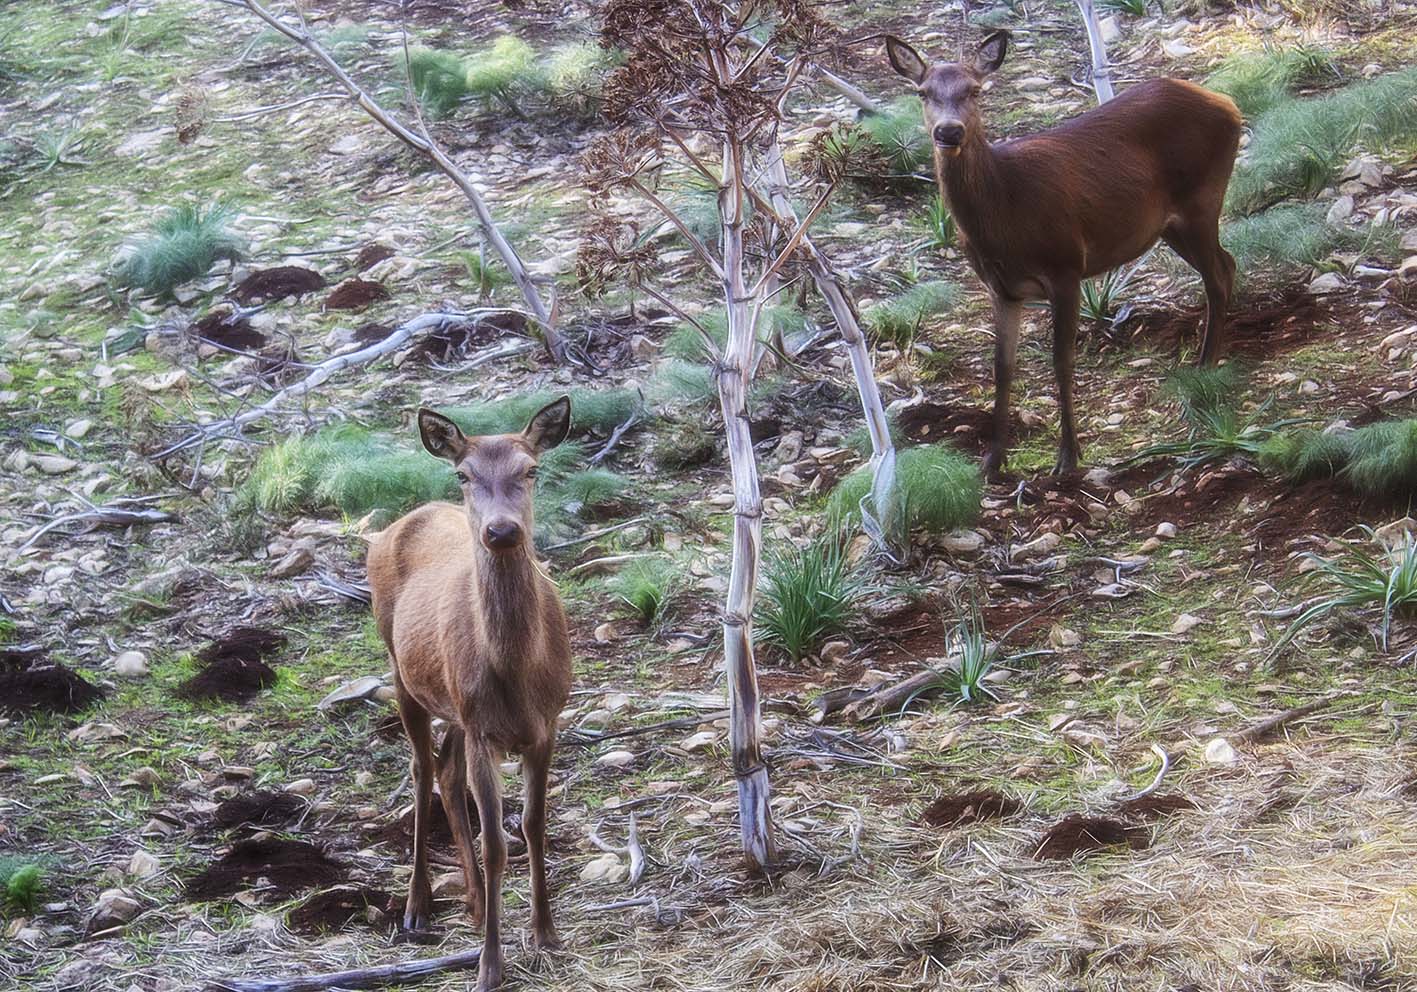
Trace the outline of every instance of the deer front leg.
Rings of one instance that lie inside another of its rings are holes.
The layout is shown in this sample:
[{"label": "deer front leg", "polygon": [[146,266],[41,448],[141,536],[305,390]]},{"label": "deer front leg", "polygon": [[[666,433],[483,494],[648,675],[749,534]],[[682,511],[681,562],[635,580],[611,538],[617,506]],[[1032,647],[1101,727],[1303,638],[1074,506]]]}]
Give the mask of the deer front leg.
[{"label": "deer front leg", "polygon": [[1066,474],[1076,471],[1081,452],[1076,432],[1073,393],[1074,364],[1081,292],[1080,281],[1060,280],[1055,287],[1051,301],[1054,326],[1053,359],[1060,409],[1060,439],[1055,474]]},{"label": "deer front leg", "polygon": [[548,742],[524,753],[523,831],[527,846],[530,866],[533,935],[535,946],[545,949],[557,949],[561,947],[552,918],[545,869],[545,825],[547,780],[553,738],[548,738]]},{"label": "deer front leg", "polygon": [[484,938],[479,966],[477,992],[492,992],[500,986],[503,974],[503,957],[500,935],[501,892],[507,857],[506,844],[502,826],[501,784],[495,754],[488,743],[468,733],[466,737],[466,749],[470,783],[479,813],[485,883],[484,900]]},{"label": "deer front leg", "polygon": [[1006,460],[1010,439],[1009,416],[1010,394],[1015,371],[1022,310],[1022,302],[1005,299],[996,295],[992,295],[995,330],[995,361],[994,365],[995,395],[993,418],[993,435],[984,463],[985,478],[996,481]]},{"label": "deer front leg", "polygon": [[414,789],[414,817],[413,864],[403,923],[405,931],[421,931],[427,929],[431,915],[432,897],[427,858],[427,839],[434,769],[431,732],[429,715],[396,679],[396,687],[400,717],[412,748],[411,773]]},{"label": "deer front leg", "polygon": [[467,805],[468,781],[464,735],[460,728],[449,727],[438,755],[439,784],[443,803],[458,850],[464,873],[465,889],[465,904],[474,926],[480,926],[483,918],[484,883],[474,847],[474,835]]}]

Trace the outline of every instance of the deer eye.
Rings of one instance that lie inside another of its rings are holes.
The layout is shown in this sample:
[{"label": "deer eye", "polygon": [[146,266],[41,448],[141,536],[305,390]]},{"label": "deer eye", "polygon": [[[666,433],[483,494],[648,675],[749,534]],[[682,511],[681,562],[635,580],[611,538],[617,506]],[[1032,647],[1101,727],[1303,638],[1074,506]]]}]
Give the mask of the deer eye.
[{"label": "deer eye", "polygon": [[455,477],[459,485],[467,485],[469,478],[467,474],[459,470],[455,472]]}]

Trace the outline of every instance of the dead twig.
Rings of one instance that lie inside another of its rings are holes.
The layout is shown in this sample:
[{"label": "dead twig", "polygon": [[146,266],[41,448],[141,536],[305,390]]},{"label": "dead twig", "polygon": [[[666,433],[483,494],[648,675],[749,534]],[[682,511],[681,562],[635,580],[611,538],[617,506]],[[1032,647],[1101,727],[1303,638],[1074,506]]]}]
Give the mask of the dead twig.
[{"label": "dead twig", "polygon": [[618,855],[623,854],[628,856],[630,863],[628,882],[633,886],[638,883],[643,876],[646,865],[646,861],[643,849],[638,837],[636,815],[632,811],[629,816],[626,846],[615,846],[603,840],[593,828],[588,838],[593,845],[605,852]]},{"label": "dead twig", "polygon": [[1232,743],[1251,742],[1260,740],[1295,720],[1312,714],[1328,707],[1338,700],[1351,696],[1351,692],[1339,692],[1332,693],[1306,704],[1286,710],[1251,725],[1228,738]]},{"label": "dead twig", "polygon": [[328,989],[365,989],[408,983],[451,971],[471,969],[479,966],[481,948],[442,957],[320,974],[269,979],[227,979],[213,982],[208,988],[217,992],[317,992]]},{"label": "dead twig", "polygon": [[165,511],[150,509],[131,510],[106,506],[101,506],[84,511],[60,516],[47,523],[18,548],[16,553],[22,553],[34,545],[46,534],[66,524],[77,523],[89,524],[83,530],[73,533],[83,533],[101,526],[125,527],[136,524],[156,523],[174,520],[175,516]]},{"label": "dead twig", "polygon": [[1166,751],[1157,744],[1151,744],[1151,750],[1160,760],[1161,764],[1153,780],[1149,785],[1134,793],[1120,797],[1119,802],[1129,802],[1146,797],[1156,791],[1170,767],[1170,758]]}]

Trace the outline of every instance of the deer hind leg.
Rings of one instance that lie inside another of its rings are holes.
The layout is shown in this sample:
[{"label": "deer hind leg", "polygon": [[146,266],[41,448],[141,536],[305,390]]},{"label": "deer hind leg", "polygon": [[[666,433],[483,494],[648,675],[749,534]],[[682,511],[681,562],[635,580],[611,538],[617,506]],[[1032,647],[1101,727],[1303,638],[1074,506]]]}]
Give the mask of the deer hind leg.
[{"label": "deer hind leg", "polygon": [[555,949],[560,947],[552,917],[546,880],[545,861],[545,828],[546,794],[549,764],[552,751],[551,738],[547,743],[528,750],[523,756],[524,778],[523,830],[527,846],[530,866],[533,935],[536,946],[547,949]]},{"label": "deer hind leg", "polygon": [[1207,304],[1207,319],[1198,360],[1201,365],[1213,365],[1224,355],[1226,343],[1225,328],[1227,311],[1232,297],[1236,268],[1233,257],[1220,245],[1218,217],[1207,217],[1202,220],[1174,224],[1163,232],[1163,240],[1201,276],[1205,289]]},{"label": "deer hind leg", "polygon": [[450,726],[445,734],[438,756],[438,778],[441,798],[462,863],[466,890],[465,904],[474,926],[480,926],[484,916],[484,884],[473,842],[475,834],[468,810],[468,788],[467,765],[463,731],[457,727]]},{"label": "deer hind leg", "polygon": [[995,480],[1006,461],[1010,438],[1009,416],[1010,394],[1015,371],[1022,310],[1022,302],[991,296],[994,314],[995,334],[995,399],[993,415],[993,435],[984,463],[985,477]]},{"label": "deer hind leg", "polygon": [[500,935],[501,891],[507,856],[506,842],[502,827],[502,804],[500,776],[495,755],[486,741],[466,735],[465,744],[470,785],[478,808],[485,875],[484,920],[484,937],[479,965],[477,992],[492,992],[502,983],[503,961]]},{"label": "deer hind leg", "polygon": [[1053,361],[1059,400],[1060,418],[1060,439],[1055,474],[1065,474],[1076,471],[1081,451],[1076,431],[1073,395],[1074,366],[1080,302],[1080,282],[1063,280],[1055,286],[1051,302],[1054,327],[1053,346]]},{"label": "deer hind leg", "polygon": [[403,925],[407,931],[420,931],[427,929],[431,913],[432,899],[427,857],[427,840],[434,769],[431,727],[428,713],[406,690],[396,676],[395,682],[400,717],[412,748],[411,772],[414,790],[413,870],[407,897]]}]

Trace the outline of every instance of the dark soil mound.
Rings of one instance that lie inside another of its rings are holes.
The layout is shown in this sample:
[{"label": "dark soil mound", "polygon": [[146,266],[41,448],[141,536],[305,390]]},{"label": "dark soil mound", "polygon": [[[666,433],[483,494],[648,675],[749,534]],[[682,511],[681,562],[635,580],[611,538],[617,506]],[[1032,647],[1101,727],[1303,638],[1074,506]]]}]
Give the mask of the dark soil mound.
[{"label": "dark soil mound", "polygon": [[25,644],[0,647],[0,669],[25,670],[45,656],[46,652],[39,644]]},{"label": "dark soil mound", "polygon": [[514,311],[490,315],[470,326],[445,327],[425,337],[410,352],[410,356],[428,360],[445,362],[466,354],[473,349],[485,346],[510,335],[520,335],[526,332],[526,320]]},{"label": "dark soil mound", "polygon": [[71,713],[86,709],[104,696],[103,690],[87,681],[70,669],[59,663],[40,663],[32,659],[21,665],[18,659],[13,662],[7,659],[5,666],[0,668],[0,712],[21,715],[40,712]]},{"label": "dark soil mound", "polygon": [[961,794],[940,796],[923,811],[922,818],[927,825],[938,827],[954,827],[989,819],[994,819],[1015,815],[1023,810],[1023,806],[1019,801],[990,790],[979,790]]},{"label": "dark soil mound", "polygon": [[301,935],[312,936],[339,930],[351,922],[369,922],[371,909],[382,915],[381,924],[393,930],[399,909],[399,900],[382,890],[359,887],[340,887],[317,893],[287,914],[287,924],[292,931]]},{"label": "dark soil mound", "polygon": [[178,688],[178,694],[184,698],[196,700],[213,699],[236,701],[247,699],[276,682],[276,672],[262,660],[285,644],[284,636],[274,631],[252,627],[237,627],[199,652],[197,658],[204,663],[202,669]]},{"label": "dark soil mound", "polygon": [[198,338],[224,348],[240,351],[254,351],[264,347],[268,337],[254,329],[247,317],[231,312],[219,310],[209,313],[190,326],[189,333]]},{"label": "dark soil mound", "polygon": [[1152,820],[1184,811],[1197,809],[1196,803],[1187,797],[1176,794],[1154,794],[1126,801],[1117,805],[1116,812],[1121,816],[1142,820]]},{"label": "dark soil mound", "polygon": [[[964,451],[981,454],[986,451],[993,436],[993,417],[990,409],[926,402],[901,409],[897,415],[897,425],[902,433],[912,441],[919,443],[935,443],[947,441]],[[1011,437],[1014,443],[1033,432],[1011,413]]]},{"label": "dark soil mound", "polygon": [[1341,534],[1367,518],[1382,518],[1389,510],[1399,516],[1403,507],[1395,502],[1385,505],[1354,493],[1338,478],[1321,478],[1293,486],[1279,479],[1272,485],[1275,495],[1251,530],[1259,551],[1282,555],[1304,539],[1316,535],[1328,536]]},{"label": "dark soil mound", "polygon": [[345,869],[341,863],[331,860],[321,848],[304,842],[268,838],[240,841],[225,855],[187,883],[184,893],[186,899],[206,901],[230,895],[255,884],[258,879],[264,879],[276,894],[288,895],[313,886],[331,884],[342,879]]},{"label": "dark soil mound", "polygon": [[1032,855],[1036,860],[1067,859],[1081,853],[1099,850],[1113,846],[1127,846],[1134,850],[1140,850],[1149,846],[1148,832],[1143,828],[1127,824],[1115,819],[1070,814],[1044,833]]},{"label": "dark soil mound", "polygon": [[354,340],[361,345],[367,345],[377,343],[389,336],[394,330],[394,326],[377,322],[367,322],[354,330]]},{"label": "dark soil mound", "polygon": [[277,301],[322,289],[326,286],[326,280],[319,272],[299,266],[279,266],[253,272],[231,293],[232,297],[242,304]]},{"label": "dark soil mound", "polygon": [[381,284],[357,278],[353,278],[342,283],[331,292],[324,302],[324,309],[329,310],[362,310],[374,303],[391,298],[388,290]]},{"label": "dark soil mound", "polygon": [[353,261],[353,267],[356,272],[362,272],[381,261],[393,256],[395,252],[393,248],[379,243],[371,243],[361,249]]},{"label": "dark soil mound", "polygon": [[247,795],[234,797],[221,803],[213,813],[213,820],[219,827],[230,828],[246,825],[257,826],[282,825],[295,819],[305,808],[305,804],[298,797],[286,793],[267,791],[260,791]]},{"label": "dark soil mound", "polygon": [[[431,811],[428,836],[429,843],[433,846],[455,852],[456,847],[451,828],[442,801],[435,795],[430,805]],[[412,851],[414,829],[414,814],[411,808],[397,820],[385,827],[376,834],[377,839],[389,844],[408,854]],[[480,823],[476,807],[469,793],[467,799],[470,821],[474,835],[480,834]]]},{"label": "dark soil mound", "polygon": [[[1294,350],[1312,341],[1332,336],[1335,317],[1328,302],[1307,292],[1306,287],[1296,286],[1258,298],[1238,301],[1231,306],[1227,320],[1226,333],[1231,354],[1264,358]],[[1137,313],[1138,325],[1132,334],[1133,338],[1147,338],[1178,348],[1183,340],[1198,342],[1206,314],[1204,303],[1180,310],[1171,307]]]}]

